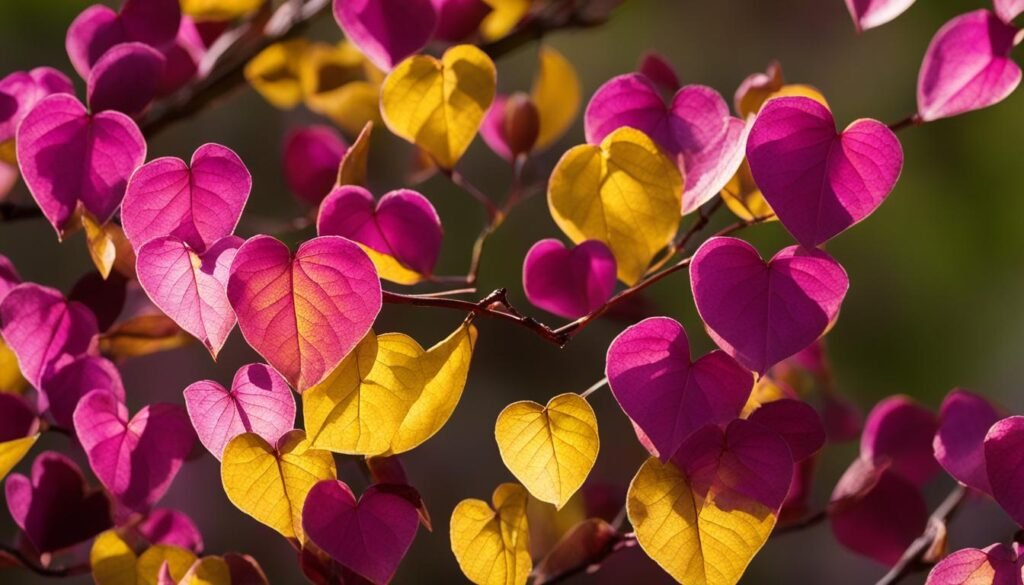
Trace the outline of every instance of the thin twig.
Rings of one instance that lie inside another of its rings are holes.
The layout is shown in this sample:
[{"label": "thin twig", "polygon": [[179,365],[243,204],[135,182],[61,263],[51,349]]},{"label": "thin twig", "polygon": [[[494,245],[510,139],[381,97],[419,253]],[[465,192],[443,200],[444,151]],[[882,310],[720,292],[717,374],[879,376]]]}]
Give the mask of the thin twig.
[{"label": "thin twig", "polygon": [[924,122],[917,113],[900,120],[887,125],[892,132],[897,132],[910,127],[922,125]]},{"label": "thin twig", "polygon": [[87,563],[56,569],[42,566],[30,559],[18,549],[4,544],[0,544],[0,554],[6,554],[15,560],[23,567],[40,576],[62,578],[88,573],[91,566]]},{"label": "thin twig", "polygon": [[587,389],[580,393],[579,396],[585,399],[601,388],[608,384],[608,377],[604,377],[595,383]]},{"label": "thin twig", "polygon": [[878,581],[875,585],[893,585],[914,572],[926,569],[934,563],[925,557],[943,527],[948,524],[965,500],[967,493],[967,488],[959,483],[936,509],[930,517],[924,533],[916,539],[904,552],[897,564],[893,566],[889,572]]}]

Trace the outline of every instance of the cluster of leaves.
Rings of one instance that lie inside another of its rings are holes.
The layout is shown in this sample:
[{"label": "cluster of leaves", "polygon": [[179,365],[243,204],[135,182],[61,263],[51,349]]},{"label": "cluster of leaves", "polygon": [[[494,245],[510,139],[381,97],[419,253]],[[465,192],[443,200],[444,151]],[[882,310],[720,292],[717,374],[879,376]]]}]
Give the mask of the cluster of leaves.
[{"label": "cluster of leaves", "polygon": [[[69,293],[22,281],[9,261],[0,261],[0,477],[8,474],[46,430],[70,433],[102,488],[94,488],[73,460],[55,451],[36,454],[29,474],[6,479],[6,504],[24,539],[4,553],[18,564],[51,575],[87,568],[98,583],[266,583],[256,560],[238,553],[202,557],[203,539],[187,514],[157,506],[198,441],[220,462],[223,489],[234,506],[290,541],[308,578],[316,583],[389,582],[429,514],[397,457],[427,442],[452,416],[466,383],[481,315],[515,322],[560,345],[611,306],[678,270],[689,270],[692,295],[707,333],[720,349],[693,360],[686,330],[670,317],[650,317],[625,329],[608,348],[604,380],[585,392],[510,404],[496,418],[495,436],[502,460],[518,482],[499,485],[490,501],[465,499],[450,514],[451,549],[463,572],[474,583],[545,583],[594,567],[615,550],[637,544],[679,583],[735,584],[778,525],[796,527],[826,516],[839,543],[892,568],[895,580],[920,563],[936,563],[930,584],[1022,582],[1016,542],[945,554],[936,530],[967,489],[990,496],[1023,526],[1021,446],[1024,417],[1002,418],[984,398],[960,389],[951,393],[937,416],[903,396],[876,405],[864,424],[833,388],[823,338],[837,320],[850,283],[844,268],[822,247],[876,210],[898,183],[904,153],[894,131],[996,104],[1020,84],[1021,70],[1008,56],[1023,34],[1013,23],[1024,3],[1012,0],[954,18],[936,33],[920,67],[917,113],[891,126],[865,117],[838,131],[825,97],[809,85],[787,84],[777,64],[742,81],[731,109],[720,93],[703,85],[682,85],[669,62],[654,53],[595,91],[584,111],[585,143],[567,150],[546,176],[550,216],[572,245],[551,238],[535,243],[523,261],[523,289],[533,305],[573,322],[555,330],[519,313],[499,291],[475,303],[453,298],[467,289],[419,295],[384,290],[381,280],[401,285],[454,280],[473,286],[485,239],[531,191],[519,183],[530,156],[555,144],[577,118],[582,91],[571,61],[543,45],[531,92],[499,95],[494,55],[553,29],[598,24],[608,8],[558,0],[342,0],[275,3],[247,0],[126,0],[120,11],[93,5],[67,28],[67,56],[88,87],[83,105],[66,75],[45,66],[0,80],[0,150],[61,240],[81,229],[97,269]],[[235,234],[253,183],[245,163],[226,145],[202,144],[187,162],[173,156],[146,161],[146,134],[218,86],[226,58],[240,46],[251,48],[238,69],[258,92],[281,109],[304,104],[356,138],[351,145],[331,126],[304,127],[286,137],[284,176],[318,232],[294,251],[268,233],[244,240]],[[606,383],[649,454],[622,498],[625,516],[585,519],[544,552],[531,549],[528,497],[560,510],[584,486],[600,450],[598,422],[586,398]],[[465,278],[434,274],[443,239],[442,221],[427,196],[406,188],[377,197],[365,187],[371,134],[375,122],[417,147],[409,176],[443,173],[476,197],[488,215]],[[229,387],[205,379],[183,389],[184,406],[153,403],[130,415],[117,363],[198,340],[215,359],[236,325],[264,362],[240,366]],[[469,313],[458,329],[426,351],[409,335],[372,330],[384,302],[446,307]],[[456,167],[477,134],[514,169],[514,185],[500,206],[467,182]],[[860,455],[836,486],[827,510],[818,516],[807,510],[818,455],[826,443],[859,437]],[[778,221],[797,241],[765,260],[751,245],[728,234],[765,221]],[[907,9],[913,0],[846,1],[859,30],[879,26]],[[336,46],[286,36],[330,6],[346,40]],[[942,468],[962,485],[948,509],[929,516],[920,489]],[[359,457],[373,483],[359,497],[337,475],[334,454]],[[741,219],[686,255],[688,246],[723,202]],[[302,426],[296,429],[296,393],[302,401]],[[440,58],[421,51],[445,46]]]}]

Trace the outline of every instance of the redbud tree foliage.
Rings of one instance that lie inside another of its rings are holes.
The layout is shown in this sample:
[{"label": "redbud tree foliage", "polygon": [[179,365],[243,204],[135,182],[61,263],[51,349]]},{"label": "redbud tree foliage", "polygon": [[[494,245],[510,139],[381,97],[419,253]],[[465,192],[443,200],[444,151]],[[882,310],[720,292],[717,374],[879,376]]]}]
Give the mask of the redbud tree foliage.
[{"label": "redbud tree foliage", "polygon": [[[121,583],[245,585],[304,579],[319,584],[434,581],[407,553],[421,540],[440,541],[464,579],[482,585],[601,581],[738,584],[764,546],[815,529],[852,558],[868,559],[877,583],[1024,584],[1024,557],[1012,525],[1024,526],[1024,417],[1010,415],[979,392],[955,387],[936,409],[902,393],[882,399],[863,417],[832,368],[827,337],[847,319],[874,319],[842,307],[858,294],[857,278],[829,248],[897,193],[906,155],[900,136],[958,122],[1009,97],[1022,78],[1011,51],[1024,37],[1016,22],[1024,1],[995,0],[949,18],[921,50],[915,112],[888,123],[822,92],[811,79],[792,80],[768,57],[727,96],[674,66],[671,55],[640,53],[635,66],[584,91],[582,59],[549,43],[554,36],[604,26],[623,10],[611,0],[127,0],[118,6],[90,5],[66,24],[66,60],[8,73],[0,82],[0,216],[88,254],[93,266],[68,290],[21,278],[22,268],[0,255],[0,470],[11,527],[0,548],[5,583],[32,577]],[[212,107],[229,118],[228,93],[248,87],[276,109],[302,111],[310,122],[265,139],[281,146],[280,176],[300,212],[261,217],[246,209],[259,186],[237,146],[206,140],[201,127],[187,136],[192,148],[161,157],[151,153],[152,138]],[[565,388],[557,371],[545,372],[545,401],[519,400],[482,413],[458,408],[464,393],[485,393],[502,371],[481,372],[473,354],[490,343],[516,353],[513,341],[567,349],[599,327],[615,327],[615,336],[586,359],[559,366],[595,372],[590,388]],[[443,508],[430,500],[436,486],[476,485],[477,450],[451,454],[462,478],[440,477],[415,463],[452,418],[486,419],[482,436],[504,478]],[[451,228],[432,185],[449,184],[483,218],[458,271],[438,268]],[[158,400],[121,374],[144,359],[151,381],[200,359],[234,372],[218,379],[191,378],[168,400]],[[525,207],[540,201],[550,218],[539,241],[516,255],[486,245]],[[913,0],[846,0],[848,35],[886,25],[911,8]],[[238,545],[207,547],[200,527],[236,515],[241,530],[281,544],[271,559]],[[989,506],[1008,529],[997,541],[959,539],[953,516],[970,506]],[[659,286],[690,296],[698,318],[691,327],[642,299]],[[479,188],[466,152],[478,150],[501,162],[505,193]],[[602,448],[640,453],[624,478],[595,474]],[[390,309],[431,315],[445,332],[428,338],[386,317]],[[217,472],[187,499],[171,497],[173,486],[201,464]],[[521,281],[481,285],[484,263],[521,264]],[[529,58],[529,77],[504,82],[505,62],[518,52]],[[747,240],[759,229],[776,230],[788,243],[768,250]],[[832,449],[840,471],[829,475],[823,455]],[[779,564],[767,579],[794,581]],[[840,562],[820,582],[844,579]]]}]

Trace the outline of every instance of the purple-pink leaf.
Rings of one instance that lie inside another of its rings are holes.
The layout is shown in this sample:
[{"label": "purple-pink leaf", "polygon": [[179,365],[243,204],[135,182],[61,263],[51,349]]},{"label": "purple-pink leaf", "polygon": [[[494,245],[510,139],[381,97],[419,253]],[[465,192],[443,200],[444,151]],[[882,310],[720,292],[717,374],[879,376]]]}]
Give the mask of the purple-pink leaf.
[{"label": "purple-pink leaf", "polygon": [[676,160],[684,175],[682,214],[689,213],[716,195],[734,175],[742,162],[747,135],[747,127],[742,120],[730,116],[727,104],[719,93],[708,87],[696,85],[685,86],[676,93],[670,105],[666,105],[654,84],[641,74],[627,74],[613,78],[596,91],[587,108],[584,119],[587,142],[596,145],[617,128],[628,126],[644,132]]},{"label": "purple-pink leaf", "polygon": [[337,480],[324,480],[313,486],[306,499],[302,514],[303,528],[312,541],[339,563],[376,585],[388,583],[411,545],[420,520],[416,507],[403,496],[393,492],[388,484],[370,486],[357,501],[351,490],[344,482]]},{"label": "purple-pink leaf", "polygon": [[1024,527],[1024,492],[1020,489],[1024,482],[1024,451],[1020,447],[1024,438],[1024,416],[1012,416],[995,423],[987,433],[984,443],[984,449],[988,480],[991,490],[991,494],[1012,519],[1020,525]]},{"label": "purple-pink leaf", "polygon": [[432,0],[333,0],[334,17],[347,38],[357,46],[373,64],[384,71],[389,71],[402,60],[420,51],[430,39],[437,25],[438,16]]},{"label": "purple-pink leaf", "polygon": [[197,554],[203,550],[203,540],[198,528],[189,516],[178,510],[161,508],[152,510],[138,526],[138,530],[151,545],[161,544],[179,547],[192,551]]},{"label": "purple-pink leaf", "polygon": [[125,234],[136,250],[152,239],[164,236],[174,236],[185,242],[194,250],[201,253],[215,242],[233,233],[249,196],[252,185],[252,178],[246,166],[234,151],[218,144],[208,143],[198,148],[193,154],[190,165],[175,157],[158,158],[143,165],[133,174],[127,186],[122,211],[122,218]]},{"label": "purple-pink leaf", "polygon": [[128,408],[115,395],[107,391],[97,390],[83,396],[74,414],[75,431],[87,455],[91,468],[101,482],[127,510],[137,511],[148,509],[165,493],[193,446],[195,435],[183,408],[169,404],[152,404],[145,407],[129,420]]},{"label": "purple-pink leaf", "polygon": [[230,391],[214,381],[206,380],[193,383],[184,390],[186,408],[201,442],[217,459],[221,459],[224,448],[230,440],[241,433],[250,432],[258,434],[270,444],[275,445],[281,436],[294,428],[296,405],[286,381],[274,370],[263,364],[249,364],[239,369],[234,376]]},{"label": "purple-pink leaf", "polygon": [[336,184],[340,164],[349,147],[334,128],[327,126],[311,126],[292,131],[285,140],[283,163],[284,176],[290,190],[301,200],[312,205],[319,205]]},{"label": "purple-pink leaf", "polygon": [[432,0],[437,14],[437,25],[432,37],[440,40],[453,43],[461,41],[473,35],[479,28],[482,21],[492,10],[491,6],[482,0]]},{"label": "purple-pink leaf", "polygon": [[79,203],[101,223],[110,219],[122,200],[129,177],[145,160],[146,142],[136,124],[126,115],[113,110],[90,115],[75,97],[64,94],[55,94],[41,100],[20,124],[16,138],[17,158],[25,182],[43,213],[61,237]]},{"label": "purple-pink leaf", "polygon": [[939,426],[933,441],[934,456],[941,466],[954,478],[966,485],[987,493],[991,492],[987,475],[984,448],[985,437],[992,425],[999,420],[1000,416],[993,406],[983,397],[963,389],[955,389],[947,395],[941,406],[939,416]]},{"label": "purple-pink leaf", "polygon": [[648,79],[664,92],[670,95],[674,94],[680,89],[681,84],[673,66],[663,55],[655,51],[650,51],[645,53],[638,64],[636,72]]},{"label": "purple-pink leaf", "polygon": [[161,49],[173,42],[178,31],[181,14],[178,0],[125,0],[119,13],[103,5],[92,5],[77,16],[68,28],[65,44],[68,55],[75,69],[83,79],[88,79],[92,68],[108,50],[116,45],[129,42],[140,42]]},{"label": "purple-pink leaf", "polygon": [[918,116],[924,121],[940,119],[987,107],[1003,100],[1013,92],[1021,81],[1022,70],[1009,56],[1013,48],[1019,41],[1017,28],[1003,22],[989,10],[981,9],[958,16],[946,23],[934,36],[927,50],[919,73],[917,91]]},{"label": "purple-pink leaf", "polygon": [[416,191],[404,189],[389,192],[376,201],[371,193],[363,187],[352,185],[334,187],[321,204],[317,220],[318,235],[342,236],[394,258],[402,265],[420,274],[427,275],[432,274],[440,251],[443,233],[440,217],[428,199]]},{"label": "purple-pink leaf", "polygon": [[5,442],[26,437],[36,433],[39,426],[39,420],[36,413],[23,397],[17,394],[9,393],[0,393],[0,442]]},{"label": "purple-pink leaf", "polygon": [[746,147],[748,160],[753,178],[783,225],[803,246],[812,247],[825,242],[870,215],[884,201],[895,185],[903,166],[903,150],[894,133],[882,123],[868,119],[858,119],[838,134],[831,112],[817,101],[804,97],[787,97],[769,100],[756,118]]},{"label": "purple-pink leaf", "polygon": [[721,351],[712,352],[692,362],[685,329],[676,321],[666,317],[652,317],[632,326],[621,333],[610,345],[606,360],[606,372],[612,392],[623,410],[648,438],[663,461],[668,460],[693,433],[705,425],[725,424],[738,416],[747,400],[753,386],[753,375]]},{"label": "purple-pink leaf", "polygon": [[615,289],[617,268],[614,256],[611,251],[603,242],[596,240],[586,240],[570,250],[558,239],[545,239],[534,244],[527,253],[523,267],[523,287],[529,301],[536,306],[567,319],[575,319],[592,312],[606,303]]},{"label": "purple-pink leaf", "polygon": [[884,399],[873,408],[866,420],[860,446],[861,456],[875,465],[880,466],[887,463],[890,470],[916,486],[922,486],[940,470],[934,456],[932,442],[938,428],[938,419],[932,412],[905,396],[898,395]]},{"label": "purple-pink leaf", "polygon": [[60,453],[48,451],[37,456],[32,465],[31,478],[21,474],[12,474],[7,478],[5,486],[6,501],[12,517],[38,552],[46,553],[67,548],[89,539],[112,525],[109,501],[104,493],[97,489],[88,489],[84,475],[75,463]]},{"label": "purple-pink leaf", "polygon": [[71,428],[73,424],[73,414],[81,397],[93,390],[103,390],[113,393],[121,400],[125,400],[125,392],[120,374],[115,365],[104,357],[89,355],[82,355],[45,378],[40,389],[39,406],[41,411],[48,410],[56,423],[65,428]]},{"label": "purple-pink leaf", "polygon": [[199,67],[207,50],[200,31],[192,18],[187,16],[182,16],[180,26],[174,43],[163,50],[165,61],[164,72],[158,88],[158,94],[162,96],[170,94],[179,89],[194,78],[200,73]]},{"label": "purple-pink leaf", "polygon": [[116,110],[131,116],[139,115],[156,96],[165,69],[165,58],[159,51],[143,43],[132,42],[115,45],[98,60],[89,75],[87,87],[87,101],[91,111],[95,113],[107,110]]},{"label": "purple-pink leaf", "polygon": [[49,95],[56,93],[74,94],[74,87],[70,80],[62,73],[49,67],[39,67],[27,72],[14,72],[0,80],[0,143],[14,138],[18,125],[40,100]]},{"label": "purple-pink leaf", "polygon": [[790,450],[794,462],[799,462],[815,454],[823,447],[825,440],[825,431],[817,411],[807,403],[793,399],[781,399],[764,404],[757,408],[748,418],[751,422],[755,422],[776,432],[786,443]]},{"label": "purple-pink leaf", "polygon": [[22,280],[14,265],[7,257],[0,254],[0,301],[1,303],[8,293],[15,287],[21,284]]},{"label": "purple-pink leaf", "polygon": [[136,270],[140,284],[154,304],[184,330],[201,341],[215,359],[235,324],[236,318],[227,296],[228,273],[236,253],[244,241],[236,236],[229,236],[216,241],[204,253],[198,253],[183,241],[173,236],[152,239],[139,249]]},{"label": "purple-pink leaf", "polygon": [[321,236],[303,243],[293,257],[286,245],[269,236],[256,236],[245,243],[239,250],[231,267],[228,285],[228,298],[237,315],[240,328],[247,342],[299,392],[319,383],[348,354],[370,329],[381,307],[382,299],[381,285],[375,269],[367,254],[354,242],[338,236]]},{"label": "purple-pink leaf", "polygon": [[997,16],[1005,23],[1011,24],[1014,19],[1022,13],[1024,13],[1024,0],[993,0],[994,9]]},{"label": "purple-pink leaf", "polygon": [[887,23],[893,20],[908,9],[914,4],[915,0],[846,0],[846,4],[858,32],[877,27]]},{"label": "purple-pink leaf", "polygon": [[996,585],[1020,585],[1024,580],[1022,576],[1022,560],[1018,554],[1019,545],[994,544],[984,549],[961,549],[950,554],[940,561],[930,572],[925,585],[979,585],[983,584]]},{"label": "purple-pink leaf", "polygon": [[54,289],[26,282],[12,289],[0,304],[0,332],[8,346],[12,349],[17,357],[21,372],[30,383],[37,388],[43,387],[43,381],[50,375],[91,349],[98,330],[94,315],[82,304],[66,300],[60,292]]},{"label": "purple-pink leaf", "polygon": [[513,161],[515,157],[509,145],[506,129],[507,108],[509,97],[503,94],[496,94],[484,118],[479,131],[482,138],[492,151],[506,161]]},{"label": "purple-pink leaf", "polygon": [[849,285],[849,280],[842,266],[822,250],[791,246],[780,251],[766,264],[751,245],[735,238],[715,237],[705,242],[696,253],[690,266],[691,286],[697,308],[710,336],[723,350],[752,371],[763,374],[773,365],[805,348],[821,336],[837,316]]}]

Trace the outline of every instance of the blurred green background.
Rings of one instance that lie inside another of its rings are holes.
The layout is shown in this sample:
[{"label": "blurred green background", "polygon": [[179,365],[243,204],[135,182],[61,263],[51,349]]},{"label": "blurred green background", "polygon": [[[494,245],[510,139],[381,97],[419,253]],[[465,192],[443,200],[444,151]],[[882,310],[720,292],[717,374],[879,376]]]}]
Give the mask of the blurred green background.
[{"label": "blurred green background", "polygon": [[[1021,180],[1024,94],[1018,92],[996,107],[900,133],[907,157],[903,177],[889,199],[873,216],[829,245],[829,251],[846,267],[852,282],[842,316],[828,340],[839,389],[866,410],[887,394],[906,393],[934,408],[951,387],[964,386],[983,393],[1014,413],[1024,408],[1019,382],[1024,334],[1024,204]],[[554,34],[547,40],[577,65],[586,99],[609,77],[631,70],[645,50],[659,50],[674,63],[684,83],[710,84],[730,100],[738,83],[778,58],[789,81],[814,84],[825,93],[841,126],[861,116],[892,122],[914,112],[917,70],[931,35],[952,16],[987,5],[981,0],[922,1],[894,22],[858,36],[841,0],[705,1],[627,0],[602,28]],[[515,327],[481,318],[477,352],[463,400],[449,423],[433,440],[402,458],[412,482],[421,490],[434,518],[434,533],[421,532],[394,580],[399,584],[465,582],[448,548],[448,516],[459,499],[488,497],[497,483],[514,480],[502,464],[492,437],[496,415],[507,403],[528,398],[542,402],[558,393],[583,390],[602,376],[606,345],[637,315],[595,323],[562,351]],[[254,187],[240,232],[249,237],[261,220],[293,218],[300,209],[286,189],[280,171],[281,137],[293,126],[326,122],[303,110],[278,112],[252,91],[245,89],[150,141],[149,159],[167,154],[186,158],[202,142],[220,142],[236,150],[253,172]],[[255,555],[275,584],[302,582],[291,550],[275,533],[234,509],[223,494],[216,460],[205,453],[185,466],[162,504],[186,510],[201,525],[208,553],[238,551]],[[872,583],[885,569],[838,547],[825,524],[805,532],[773,538],[752,565],[743,583]],[[64,30],[88,0],[5,0],[0,3],[0,73],[50,64],[75,77],[64,51]],[[200,345],[126,362],[123,371],[132,411],[154,400],[182,403],[181,390],[193,381],[209,377],[227,385],[236,367],[258,359],[235,331],[216,365]],[[91,266],[79,235],[60,246],[43,220],[0,225],[0,253],[10,257],[26,279],[67,290]],[[522,294],[520,271],[525,252],[537,239],[560,236],[541,195],[521,206],[494,237],[484,257],[480,292],[507,285],[515,303],[553,325],[559,320],[529,306]],[[463,273],[483,217],[471,198],[439,176],[417,187],[436,204],[446,229],[439,274]],[[645,455],[609,392],[603,389],[592,398],[601,426],[602,451],[590,480],[622,493]],[[712,348],[695,315],[685,273],[679,273],[652,287],[637,310],[676,317],[687,327],[695,354]],[[376,331],[405,331],[429,346],[455,327],[463,316],[446,310],[386,306]],[[989,502],[971,502],[952,526],[951,547],[982,546],[1011,537],[1014,527]],[[376,135],[371,154],[371,182],[376,194],[401,186],[409,148],[382,129]],[[615,556],[600,573],[576,578],[581,583],[662,583],[670,580],[636,549]],[[459,168],[487,193],[503,196],[511,174],[507,165],[477,140]],[[856,453],[854,444],[827,448],[811,509],[823,507],[838,476]],[[498,62],[500,90],[528,89],[534,66],[534,51],[526,47]],[[776,223],[743,232],[767,254],[793,241]],[[579,122],[560,143],[531,163],[535,173],[549,168],[566,148],[584,141]],[[326,17],[309,34],[328,41],[341,38],[338,27]],[[358,492],[366,485],[354,463],[343,462],[338,471]],[[0,538],[11,544],[16,534],[6,510],[0,513]],[[24,571],[2,571],[2,583],[39,583]],[[941,498],[952,483],[942,478],[928,488],[931,506]],[[47,437],[41,447],[71,451],[67,439]],[[732,222],[723,211],[715,222]],[[20,185],[14,197],[28,197]],[[923,573],[905,582],[923,582]]]}]

